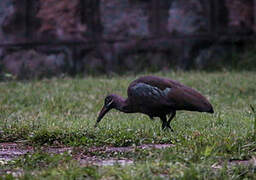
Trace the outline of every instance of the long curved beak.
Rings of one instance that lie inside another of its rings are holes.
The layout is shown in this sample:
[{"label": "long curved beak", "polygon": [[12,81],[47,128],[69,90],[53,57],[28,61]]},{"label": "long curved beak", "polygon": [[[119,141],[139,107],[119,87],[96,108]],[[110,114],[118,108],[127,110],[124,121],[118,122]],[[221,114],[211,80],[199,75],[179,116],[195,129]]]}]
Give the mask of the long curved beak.
[{"label": "long curved beak", "polygon": [[108,108],[104,106],[103,107],[100,112],[97,119],[96,124],[93,126],[96,128],[98,124],[102,119],[105,115],[111,108]]}]

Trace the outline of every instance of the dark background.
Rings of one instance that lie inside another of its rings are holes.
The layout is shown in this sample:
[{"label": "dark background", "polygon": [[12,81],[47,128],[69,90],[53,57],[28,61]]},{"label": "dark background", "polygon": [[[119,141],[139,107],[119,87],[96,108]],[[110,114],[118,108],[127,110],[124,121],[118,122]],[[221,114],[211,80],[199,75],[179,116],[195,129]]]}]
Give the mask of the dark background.
[{"label": "dark background", "polygon": [[208,70],[239,69],[256,70],[255,56],[256,50],[254,46],[255,42],[256,18],[256,0],[71,0],[0,0],[0,79],[5,79],[9,77],[21,79],[36,78],[55,76],[66,74],[70,75],[103,74],[149,71],[169,70],[178,69],[188,70],[193,69]]}]

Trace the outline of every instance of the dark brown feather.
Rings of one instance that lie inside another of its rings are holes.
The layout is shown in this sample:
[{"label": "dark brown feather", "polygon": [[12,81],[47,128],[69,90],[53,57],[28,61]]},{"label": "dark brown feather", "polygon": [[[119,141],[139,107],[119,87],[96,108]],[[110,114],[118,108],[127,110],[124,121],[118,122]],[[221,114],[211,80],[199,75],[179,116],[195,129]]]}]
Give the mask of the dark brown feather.
[{"label": "dark brown feather", "polygon": [[[214,113],[212,106],[208,100],[202,95],[197,91],[174,80],[152,76],[143,76],[131,82],[127,90],[128,98],[125,100],[121,97],[117,95],[113,94],[107,96],[105,100],[105,104],[99,114],[96,125],[100,122],[103,117],[109,110],[113,108],[121,111],[127,113],[142,113],[146,114],[152,118],[155,117],[159,117],[162,121],[162,127],[163,129],[167,127],[172,130],[170,124],[171,120],[175,117],[177,110],[186,110],[203,112]],[[167,115],[171,115],[169,119],[166,118]]]},{"label": "dark brown feather", "polygon": [[139,83],[144,83],[154,87],[156,87],[162,90],[164,90],[167,88],[171,88],[171,90],[167,95],[167,97],[159,99],[156,103],[155,101],[148,99],[144,100],[145,99],[137,99],[136,98],[135,103],[139,103],[136,101],[144,101],[140,103],[142,104],[153,103],[152,106],[156,106],[169,105],[170,110],[171,109],[178,110],[187,110],[205,112],[211,111],[212,107],[208,100],[205,97],[195,90],[178,82],[177,81],[165,78],[162,78],[154,76],[143,76],[132,82],[128,88],[128,97],[132,99],[131,95],[132,87]]},{"label": "dark brown feather", "polygon": [[178,87],[184,86],[182,84],[177,81],[165,78],[163,78],[155,76],[143,76],[137,79],[132,82],[131,83],[128,88],[128,92],[130,88],[138,83],[142,82],[143,83],[149,84],[149,85],[157,87],[162,90],[163,90],[169,87],[169,88]]}]

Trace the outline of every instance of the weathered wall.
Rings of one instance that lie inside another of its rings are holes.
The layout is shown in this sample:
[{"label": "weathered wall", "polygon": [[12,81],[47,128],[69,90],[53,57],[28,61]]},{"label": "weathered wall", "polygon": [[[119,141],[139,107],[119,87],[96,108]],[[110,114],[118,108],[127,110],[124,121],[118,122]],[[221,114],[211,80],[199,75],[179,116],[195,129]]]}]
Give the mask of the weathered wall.
[{"label": "weathered wall", "polygon": [[79,0],[74,0],[70,1],[64,0],[60,1],[52,0],[39,0],[40,6],[36,16],[40,22],[40,27],[36,30],[36,35],[39,40],[42,40],[42,38],[46,38],[46,40],[50,40],[52,38],[60,40],[75,40],[83,38],[88,29],[87,25],[81,23],[81,17],[79,13],[79,8],[80,4]]},{"label": "weathered wall", "polygon": [[[229,33],[248,35],[252,32],[254,21],[253,0],[209,0],[167,0],[163,1],[155,0],[76,0],[0,0],[0,71],[9,72],[22,79],[25,70],[27,72],[25,77],[40,77],[48,74],[53,75],[64,73],[74,74],[78,72],[83,73],[97,72],[101,73],[129,71],[139,71],[146,67],[153,70],[162,69],[169,69],[176,65],[182,68],[188,68],[193,65],[203,67],[209,60],[204,55],[218,39],[217,38]],[[200,38],[191,38],[194,34]]]}]

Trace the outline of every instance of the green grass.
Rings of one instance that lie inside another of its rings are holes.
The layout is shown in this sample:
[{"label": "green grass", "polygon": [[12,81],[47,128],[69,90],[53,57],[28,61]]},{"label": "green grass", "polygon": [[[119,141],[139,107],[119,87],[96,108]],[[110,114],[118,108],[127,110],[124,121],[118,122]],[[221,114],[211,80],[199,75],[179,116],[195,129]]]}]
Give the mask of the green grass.
[{"label": "green grass", "polygon": [[[21,169],[25,172],[20,178],[26,179],[43,178],[50,179],[54,178],[61,179],[65,177],[71,179],[87,178],[98,179],[139,179],[143,177],[147,179],[163,179],[167,177],[171,178],[186,179],[229,179],[254,178],[255,168],[242,166],[229,166],[228,162],[233,159],[246,160],[256,156],[255,127],[255,114],[252,110],[251,106],[256,108],[256,93],[255,72],[215,72],[211,73],[201,72],[174,72],[170,73],[159,73],[155,75],[168,77],[179,81],[198,90],[208,98],[214,107],[215,113],[211,114],[180,111],[172,122],[174,133],[161,130],[161,123],[159,119],[151,120],[147,116],[140,114],[125,114],[113,110],[107,114],[96,129],[92,128],[103,104],[105,96],[111,92],[125,96],[128,84],[137,77],[133,76],[113,77],[95,77],[68,79],[70,78],[22,82],[0,82],[0,142],[24,141],[28,144],[38,147],[45,145],[62,145],[79,147],[85,150],[94,146],[131,146],[152,143],[171,143],[176,146],[162,150],[149,150],[137,149],[133,152],[110,154],[111,157],[120,157],[134,159],[135,165],[102,167],[92,166],[81,167],[78,162],[66,155],[50,155],[39,152],[33,155],[24,157],[1,167],[5,169]],[[211,168],[216,163],[223,167],[218,169]],[[5,173],[4,177],[12,179],[13,175]],[[104,157],[105,154],[94,152],[96,156]],[[34,170],[34,166],[40,168]]]}]

